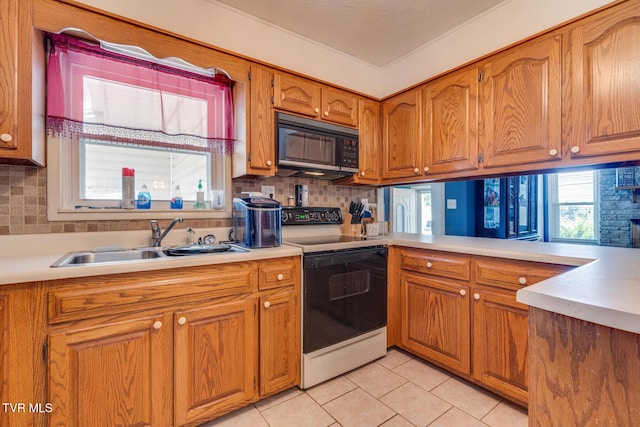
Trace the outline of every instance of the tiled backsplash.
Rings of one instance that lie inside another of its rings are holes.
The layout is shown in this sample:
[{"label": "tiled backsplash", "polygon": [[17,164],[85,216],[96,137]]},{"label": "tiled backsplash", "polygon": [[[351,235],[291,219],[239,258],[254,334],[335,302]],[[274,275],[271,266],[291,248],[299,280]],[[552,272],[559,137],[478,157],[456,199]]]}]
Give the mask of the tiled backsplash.
[{"label": "tiled backsplash", "polygon": [[[0,164],[0,235],[69,232],[117,231],[149,229],[149,220],[77,221],[48,221],[46,214],[46,169],[42,168]],[[350,201],[368,198],[370,202],[374,202],[376,193],[374,188],[358,186],[339,186],[320,180],[274,177],[262,179],[242,179],[233,181],[234,196],[239,197],[242,191],[260,191],[262,185],[274,186],[276,191],[274,198],[286,205],[288,195],[293,194],[295,184],[307,184],[309,188],[309,204],[313,206],[339,206],[345,213]],[[231,219],[189,219],[189,226],[196,228],[208,228],[229,227],[233,224]]]}]

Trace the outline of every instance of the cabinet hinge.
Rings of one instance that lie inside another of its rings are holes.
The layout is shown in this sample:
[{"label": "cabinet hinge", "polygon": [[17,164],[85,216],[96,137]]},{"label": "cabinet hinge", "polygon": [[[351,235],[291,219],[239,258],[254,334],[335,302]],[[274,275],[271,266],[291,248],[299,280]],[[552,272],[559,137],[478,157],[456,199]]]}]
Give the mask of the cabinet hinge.
[{"label": "cabinet hinge", "polygon": [[248,80],[251,81],[252,77],[252,75],[250,71],[248,73]]},{"label": "cabinet hinge", "polygon": [[257,385],[257,381],[255,376],[254,375],[253,382],[253,386],[254,390],[256,389]]},{"label": "cabinet hinge", "polygon": [[251,153],[249,153],[251,152],[247,153],[247,157],[248,161],[251,161]]},{"label": "cabinet hinge", "polygon": [[271,86],[274,87],[275,85],[275,81],[272,77],[271,84]]},{"label": "cabinet hinge", "polygon": [[482,153],[478,155],[478,163],[483,163],[483,155]]},{"label": "cabinet hinge", "polygon": [[254,317],[257,313],[257,304],[254,303],[253,311],[254,313]]},{"label": "cabinet hinge", "polygon": [[274,105],[274,98],[275,97],[271,96],[271,104]]},{"label": "cabinet hinge", "polygon": [[48,359],[48,343],[49,342],[45,341],[42,348],[42,355],[43,361],[47,361]]},{"label": "cabinet hinge", "polygon": [[479,71],[478,76],[478,81],[482,82],[484,77],[484,75],[483,71]]}]

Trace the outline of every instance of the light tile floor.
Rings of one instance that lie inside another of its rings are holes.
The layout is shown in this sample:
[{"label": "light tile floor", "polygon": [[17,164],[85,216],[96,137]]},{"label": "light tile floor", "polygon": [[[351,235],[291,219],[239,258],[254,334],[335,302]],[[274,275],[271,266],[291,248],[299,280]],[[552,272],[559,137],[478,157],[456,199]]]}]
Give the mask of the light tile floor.
[{"label": "light tile floor", "polygon": [[385,357],[353,371],[304,391],[294,388],[271,397],[202,425],[201,427],[350,427],[354,426],[369,427],[410,427],[414,426],[449,427],[527,427],[528,419],[526,410],[399,350],[391,349]]}]

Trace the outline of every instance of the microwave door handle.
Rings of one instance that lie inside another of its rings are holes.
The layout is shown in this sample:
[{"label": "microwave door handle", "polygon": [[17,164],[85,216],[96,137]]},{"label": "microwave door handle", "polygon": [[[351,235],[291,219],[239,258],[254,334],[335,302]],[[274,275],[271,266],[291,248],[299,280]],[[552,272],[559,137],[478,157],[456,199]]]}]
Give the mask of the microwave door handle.
[{"label": "microwave door handle", "polygon": [[339,167],[334,165],[330,165],[321,163],[312,163],[295,161],[287,160],[280,160],[278,165],[290,166],[302,168],[321,168],[325,170],[339,171],[342,169]]}]

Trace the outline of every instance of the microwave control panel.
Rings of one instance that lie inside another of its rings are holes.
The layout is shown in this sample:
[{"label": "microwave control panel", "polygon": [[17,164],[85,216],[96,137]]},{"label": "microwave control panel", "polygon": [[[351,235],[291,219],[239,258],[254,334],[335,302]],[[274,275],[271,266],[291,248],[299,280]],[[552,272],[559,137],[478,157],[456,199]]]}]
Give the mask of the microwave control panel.
[{"label": "microwave control panel", "polygon": [[331,224],[342,224],[342,216],[340,208],[334,207],[282,207],[282,225],[308,225]]},{"label": "microwave control panel", "polygon": [[339,166],[343,168],[347,168],[358,169],[359,165],[359,144],[358,140],[342,139],[339,145],[338,160]]}]

